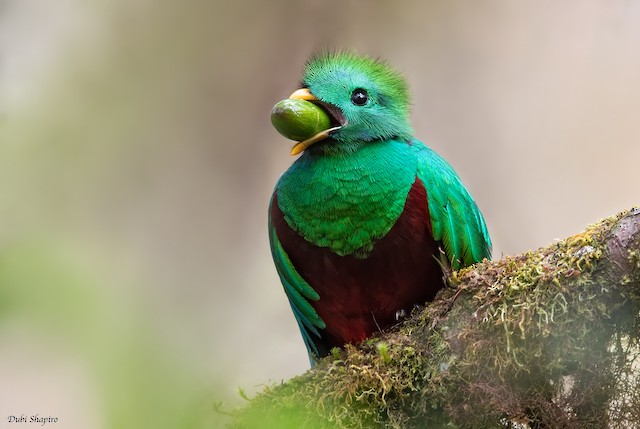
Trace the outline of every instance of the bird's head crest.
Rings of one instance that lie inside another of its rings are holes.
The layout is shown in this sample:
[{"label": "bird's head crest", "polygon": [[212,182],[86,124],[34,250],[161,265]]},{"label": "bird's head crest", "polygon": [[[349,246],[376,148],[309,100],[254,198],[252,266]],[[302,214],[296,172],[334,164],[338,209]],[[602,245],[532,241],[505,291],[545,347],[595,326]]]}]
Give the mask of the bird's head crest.
[{"label": "bird's head crest", "polygon": [[330,135],[331,139],[338,143],[352,143],[393,138],[410,139],[413,133],[409,120],[409,103],[408,86],[403,76],[384,61],[346,51],[322,52],[310,58],[306,64],[301,83],[308,91],[308,99],[314,99],[330,113],[337,128]]}]

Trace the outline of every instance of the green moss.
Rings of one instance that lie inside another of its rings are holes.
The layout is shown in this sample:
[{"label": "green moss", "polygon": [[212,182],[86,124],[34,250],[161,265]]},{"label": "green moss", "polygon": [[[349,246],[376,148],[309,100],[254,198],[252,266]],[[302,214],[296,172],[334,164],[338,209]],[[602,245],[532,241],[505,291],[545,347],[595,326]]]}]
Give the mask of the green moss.
[{"label": "green moss", "polygon": [[[624,400],[612,401],[618,391],[635,384],[622,381],[640,379],[639,366],[635,357],[639,354],[640,294],[628,284],[637,285],[640,271],[640,251],[633,249],[628,253],[629,265],[634,268],[627,277],[613,281],[600,266],[610,257],[606,239],[623,214],[591,226],[584,232],[537,251],[481,264],[450,274],[448,286],[424,310],[381,338],[373,338],[356,347],[350,346],[321,361],[317,368],[282,385],[270,387],[239,414],[234,427],[280,427],[337,428],[502,427],[509,428],[541,425],[548,427],[606,427],[617,421],[640,422],[629,417],[631,410],[640,410],[640,395],[626,395]],[[253,414],[256,424],[246,423]]]},{"label": "green moss", "polygon": [[630,263],[632,267],[635,267],[635,269],[640,270],[640,250],[635,249],[633,250],[629,250],[628,254],[628,258]]},{"label": "green moss", "polygon": [[380,341],[376,346],[380,355],[382,359],[385,363],[390,363],[391,359],[389,354],[388,345],[384,342]]}]

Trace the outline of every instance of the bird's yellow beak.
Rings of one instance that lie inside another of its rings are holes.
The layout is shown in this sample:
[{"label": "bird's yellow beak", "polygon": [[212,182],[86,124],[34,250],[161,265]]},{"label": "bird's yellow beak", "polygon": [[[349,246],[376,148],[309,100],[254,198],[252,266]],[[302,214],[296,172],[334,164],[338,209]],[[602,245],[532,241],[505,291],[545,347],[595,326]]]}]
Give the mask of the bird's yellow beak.
[{"label": "bird's yellow beak", "polygon": [[302,88],[293,92],[289,97],[291,99],[297,99],[309,101],[317,101],[318,99],[312,94],[308,88]]},{"label": "bird's yellow beak", "polygon": [[[315,143],[316,143],[327,138],[331,132],[339,129],[342,127],[336,126],[322,131],[303,141],[296,143],[293,147],[291,151],[291,155],[296,155],[302,152]],[[295,91],[288,97],[291,99],[296,99],[310,101],[319,101],[310,91],[308,88],[303,88]]]}]

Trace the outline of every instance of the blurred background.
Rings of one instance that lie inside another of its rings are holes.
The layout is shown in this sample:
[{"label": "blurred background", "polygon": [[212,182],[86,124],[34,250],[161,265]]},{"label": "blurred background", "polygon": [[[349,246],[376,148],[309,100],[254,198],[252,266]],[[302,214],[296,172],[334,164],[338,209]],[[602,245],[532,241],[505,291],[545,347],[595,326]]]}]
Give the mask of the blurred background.
[{"label": "blurred background", "polygon": [[249,2],[118,0],[79,1],[0,0],[0,427],[8,427],[8,416],[58,417],[58,428],[219,427],[226,417],[213,409],[216,402],[226,411],[243,404],[239,388],[251,396],[268,384],[283,381],[308,369],[306,352],[271,261],[266,230],[267,208],[273,185],[294,159],[288,154],[291,144],[271,129],[270,107],[296,89],[305,59],[322,47],[350,48],[387,59],[407,76],[413,95],[413,123],[417,135],[454,165],[484,213],[493,238],[495,258],[537,248],[580,231],[588,224],[640,202],[640,0],[511,2],[507,0],[471,1],[290,1]]}]

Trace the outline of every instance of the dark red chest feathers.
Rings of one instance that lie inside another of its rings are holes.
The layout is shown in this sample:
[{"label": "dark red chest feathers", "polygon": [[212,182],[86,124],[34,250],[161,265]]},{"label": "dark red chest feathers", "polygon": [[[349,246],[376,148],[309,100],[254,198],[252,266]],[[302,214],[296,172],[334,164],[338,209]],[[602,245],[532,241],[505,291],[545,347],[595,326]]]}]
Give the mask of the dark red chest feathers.
[{"label": "dark red chest feathers", "polygon": [[288,226],[274,196],[271,208],[271,218],[283,248],[299,273],[315,290],[320,296],[319,300],[311,303],[327,326],[323,335],[321,349],[325,350],[348,343],[360,342],[380,329],[384,329],[395,323],[397,311],[403,309],[410,311],[413,306],[433,299],[437,291],[443,287],[442,272],[434,256],[437,252],[437,243],[433,240],[425,187],[417,178],[410,190],[402,213],[386,236],[375,242],[373,249],[365,259],[359,259],[352,255],[340,256],[328,249],[316,246],[306,241]]}]

